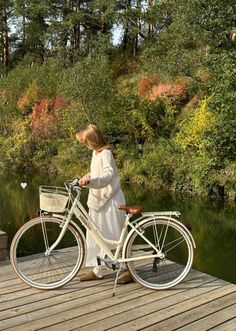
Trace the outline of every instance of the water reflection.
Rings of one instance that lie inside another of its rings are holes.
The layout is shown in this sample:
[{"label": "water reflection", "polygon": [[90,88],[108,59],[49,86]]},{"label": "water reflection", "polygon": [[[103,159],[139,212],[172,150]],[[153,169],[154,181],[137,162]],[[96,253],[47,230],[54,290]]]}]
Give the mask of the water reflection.
[{"label": "water reflection", "polygon": [[[234,252],[236,241],[236,204],[233,202],[227,202],[211,201],[184,196],[179,196],[164,192],[157,191],[153,192],[148,191],[141,187],[129,187],[123,186],[127,203],[143,204],[146,211],[152,211],[177,210],[181,212],[181,220],[186,224],[192,224],[192,230],[197,246],[194,261],[194,267],[198,270],[202,271],[223,279],[236,283],[236,261]],[[0,211],[0,229],[8,233],[9,243],[14,234],[21,225],[28,220],[35,217],[36,213],[39,208],[38,189],[38,185],[63,185],[63,179],[33,177],[11,176],[2,175],[0,178],[0,202],[1,206]],[[87,190],[84,190],[82,200],[86,203]],[[24,190],[21,186],[22,181],[28,184]]]}]

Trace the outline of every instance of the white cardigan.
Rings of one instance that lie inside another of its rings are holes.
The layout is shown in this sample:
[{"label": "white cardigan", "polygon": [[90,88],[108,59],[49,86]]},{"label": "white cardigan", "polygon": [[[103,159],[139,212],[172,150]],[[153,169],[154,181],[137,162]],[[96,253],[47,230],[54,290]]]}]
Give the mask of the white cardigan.
[{"label": "white cardigan", "polygon": [[118,175],[118,171],[114,159],[112,152],[109,150],[105,149],[98,153],[99,152],[94,151],[93,154],[91,164],[89,181],[91,182],[87,186],[90,188],[89,193],[88,200],[87,204],[89,208],[96,211],[100,211],[108,202],[120,189],[120,178]]}]

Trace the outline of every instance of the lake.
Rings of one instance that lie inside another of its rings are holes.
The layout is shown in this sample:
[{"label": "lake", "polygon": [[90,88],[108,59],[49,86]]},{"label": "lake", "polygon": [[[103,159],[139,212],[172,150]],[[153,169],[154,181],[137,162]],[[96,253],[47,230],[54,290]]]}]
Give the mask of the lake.
[{"label": "lake", "polygon": [[[185,224],[192,224],[192,231],[197,247],[195,251],[194,263],[193,267],[198,270],[231,282],[236,284],[236,260],[235,256],[236,234],[236,203],[232,201],[212,201],[205,199],[200,199],[195,197],[174,195],[168,192],[154,191],[146,190],[142,187],[135,187],[123,186],[127,204],[140,204],[144,205],[145,211],[163,211],[178,210],[181,214],[181,221]],[[36,216],[36,213],[39,208],[38,189],[38,185],[58,185],[63,186],[63,179],[18,176],[0,175],[0,229],[7,232],[10,243],[13,236],[16,231],[23,223]],[[87,191],[85,188],[82,195],[82,199],[85,204],[87,197]],[[26,187],[22,188],[20,183],[27,183]]]}]

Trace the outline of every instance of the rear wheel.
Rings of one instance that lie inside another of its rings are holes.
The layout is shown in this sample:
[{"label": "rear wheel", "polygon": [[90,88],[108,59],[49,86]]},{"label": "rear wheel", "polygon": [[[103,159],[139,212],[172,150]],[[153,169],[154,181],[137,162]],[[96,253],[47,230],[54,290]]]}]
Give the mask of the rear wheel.
[{"label": "rear wheel", "polygon": [[186,230],[176,223],[170,220],[162,219],[151,219],[138,227],[138,230],[163,254],[163,258],[153,257],[150,256],[156,254],[155,249],[144,239],[136,232],[132,234],[125,248],[125,258],[136,258],[138,259],[127,263],[127,267],[134,279],[142,285],[154,289],[166,289],[174,286],[183,280],[191,269],[193,258],[193,247],[192,242]]},{"label": "rear wheel", "polygon": [[31,286],[42,289],[52,289],[60,287],[70,281],[77,273],[83,264],[85,253],[85,247],[83,238],[75,227],[70,224],[58,246],[48,254],[46,254],[46,250],[56,241],[62,229],[64,222],[59,219],[47,217],[39,217],[28,222],[21,227],[16,234],[13,239],[10,250],[10,258],[14,269],[18,276],[25,282]]}]

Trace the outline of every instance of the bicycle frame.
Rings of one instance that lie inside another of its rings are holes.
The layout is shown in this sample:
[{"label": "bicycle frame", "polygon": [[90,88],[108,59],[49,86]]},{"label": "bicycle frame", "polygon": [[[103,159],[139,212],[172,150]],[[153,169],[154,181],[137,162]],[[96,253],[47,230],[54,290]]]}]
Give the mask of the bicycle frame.
[{"label": "bicycle frame", "polygon": [[[82,224],[91,235],[95,241],[108,257],[116,263],[130,262],[131,261],[147,259],[151,257],[160,259],[164,257],[163,253],[160,252],[157,247],[150,242],[136,227],[137,222],[142,220],[145,218],[142,216],[137,220],[134,226],[130,220],[133,214],[127,214],[125,219],[124,224],[119,240],[117,241],[110,240],[104,237],[99,230],[94,222],[81,203],[80,198],[81,193],[79,189],[66,218],[64,224],[60,233],[56,241],[46,250],[45,255],[49,255],[52,250],[57,246],[63,237],[71,220],[73,214],[79,219]],[[139,234],[150,246],[156,253],[151,255],[134,257],[130,258],[118,258],[123,246],[125,239],[127,231],[128,226]],[[108,244],[112,244],[116,246],[115,254],[113,254]],[[61,215],[54,215],[56,216],[61,218]]]}]

